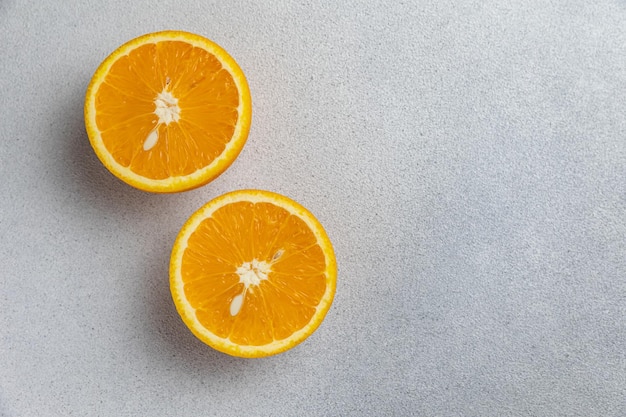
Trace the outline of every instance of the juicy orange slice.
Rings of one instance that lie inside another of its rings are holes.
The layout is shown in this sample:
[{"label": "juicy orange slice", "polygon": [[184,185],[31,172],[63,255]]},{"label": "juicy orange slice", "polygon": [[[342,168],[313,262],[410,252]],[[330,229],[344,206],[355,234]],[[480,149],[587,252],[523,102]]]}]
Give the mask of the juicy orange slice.
[{"label": "juicy orange slice", "polygon": [[174,192],[188,190],[207,183],[223,172],[235,159],[245,144],[251,123],[251,99],[248,85],[242,70],[228,53],[215,43],[198,35],[179,31],[164,31],[141,36],[121,46],[102,62],[93,77],[86,93],[85,114],[86,129],[92,146],[101,161],[116,176],[131,185],[143,190],[155,192]]},{"label": "juicy orange slice", "polygon": [[217,350],[236,356],[249,357],[262,357],[282,352],[300,343],[316,330],[324,318],[332,302],[336,286],[336,262],[332,246],[322,226],[307,209],[286,197],[266,191],[244,190],[229,193],[212,200],[191,216],[182,229],[175,242],[170,263],[170,283],[173,300],[183,321],[197,337]]}]

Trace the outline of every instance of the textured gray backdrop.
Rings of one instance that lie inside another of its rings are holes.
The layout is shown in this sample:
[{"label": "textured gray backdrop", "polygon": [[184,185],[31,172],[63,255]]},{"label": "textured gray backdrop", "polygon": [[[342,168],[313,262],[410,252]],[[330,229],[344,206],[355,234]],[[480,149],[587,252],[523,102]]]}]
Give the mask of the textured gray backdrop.
[{"label": "textured gray backdrop", "polygon": [[[0,8],[0,322],[0,415],[13,416],[414,416],[625,416],[626,404],[626,0],[331,1],[40,1],[0,0]],[[196,340],[177,317],[168,290],[168,255],[176,234],[187,217],[208,200],[229,190],[254,187],[281,192],[306,205],[323,222],[335,246],[339,272],[337,297],[324,323],[310,339],[290,352],[263,360],[242,360],[217,353]],[[228,171],[210,185],[181,195],[152,195],[132,189],[108,174],[93,154],[84,131],[82,110],[85,87],[98,64],[118,45],[143,33],[165,29],[182,29],[205,35],[225,47],[243,67],[251,86],[254,114],[250,138],[240,157]]]}]

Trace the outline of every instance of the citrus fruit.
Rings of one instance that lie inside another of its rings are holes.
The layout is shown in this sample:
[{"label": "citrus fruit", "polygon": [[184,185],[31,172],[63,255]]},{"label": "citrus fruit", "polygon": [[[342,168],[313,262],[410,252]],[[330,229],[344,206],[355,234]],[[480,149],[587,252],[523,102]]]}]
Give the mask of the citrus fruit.
[{"label": "citrus fruit", "polygon": [[164,31],[144,35],[125,43],[108,56],[97,69],[87,89],[84,111],[86,128],[93,149],[104,165],[118,178],[139,189],[155,192],[178,192],[204,185],[222,173],[235,159],[245,144],[251,123],[251,99],[248,85],[242,70],[228,53],[215,43],[199,35],[180,31]]},{"label": "citrus fruit", "polygon": [[175,305],[183,321],[198,338],[219,351],[240,357],[261,357],[280,353],[300,343],[318,328],[332,303],[336,286],[336,261],[331,243],[322,226],[309,211],[289,198],[272,192],[255,190],[242,190],[225,194],[209,202],[192,215],[182,228],[174,244],[170,264],[170,288]]}]

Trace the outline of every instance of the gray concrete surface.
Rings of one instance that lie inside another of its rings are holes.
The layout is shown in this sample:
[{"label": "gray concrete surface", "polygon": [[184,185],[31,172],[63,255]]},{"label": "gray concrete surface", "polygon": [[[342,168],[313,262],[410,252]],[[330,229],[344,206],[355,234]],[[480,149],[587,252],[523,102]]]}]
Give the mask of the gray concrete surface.
[{"label": "gray concrete surface", "polygon": [[[434,1],[253,2],[247,1],[1,1],[0,6],[0,263],[0,416],[625,416],[626,412],[626,1],[617,0]],[[285,354],[262,360],[238,360],[213,351],[194,338],[176,315],[168,290],[168,257],[175,235],[187,217],[210,198],[238,188],[261,188],[283,193],[307,206],[323,223],[336,248],[339,276],[336,300],[321,328],[306,342]],[[141,34],[162,29],[183,29],[207,36],[225,47],[243,67],[251,86],[254,114],[250,138],[240,157],[226,173],[204,188],[178,195],[151,195],[128,187],[106,171],[91,151],[84,129],[82,110],[86,86],[100,61],[121,43]]]}]

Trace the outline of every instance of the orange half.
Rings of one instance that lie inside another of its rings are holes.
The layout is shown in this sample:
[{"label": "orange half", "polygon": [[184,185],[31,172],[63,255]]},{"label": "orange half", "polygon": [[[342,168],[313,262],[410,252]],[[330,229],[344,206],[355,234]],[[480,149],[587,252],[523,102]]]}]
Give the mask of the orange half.
[{"label": "orange half", "polygon": [[336,289],[336,261],[331,243],[322,226],[309,211],[291,199],[268,191],[244,190],[229,193],[212,200],[192,215],[183,227],[175,242],[170,263],[170,284],[173,300],[183,321],[197,337],[217,350],[236,356],[259,357],[280,353],[302,342],[318,328],[330,307]]},{"label": "orange half", "polygon": [[232,57],[222,47],[199,35],[178,31],[163,31],[142,36],[125,43],[104,60],[95,73],[87,89],[84,109],[86,128],[93,149],[104,165],[117,177],[136,188],[153,192],[175,192],[188,190],[206,184],[226,170],[236,158],[246,142],[251,122],[251,100],[249,88],[243,72]]}]

